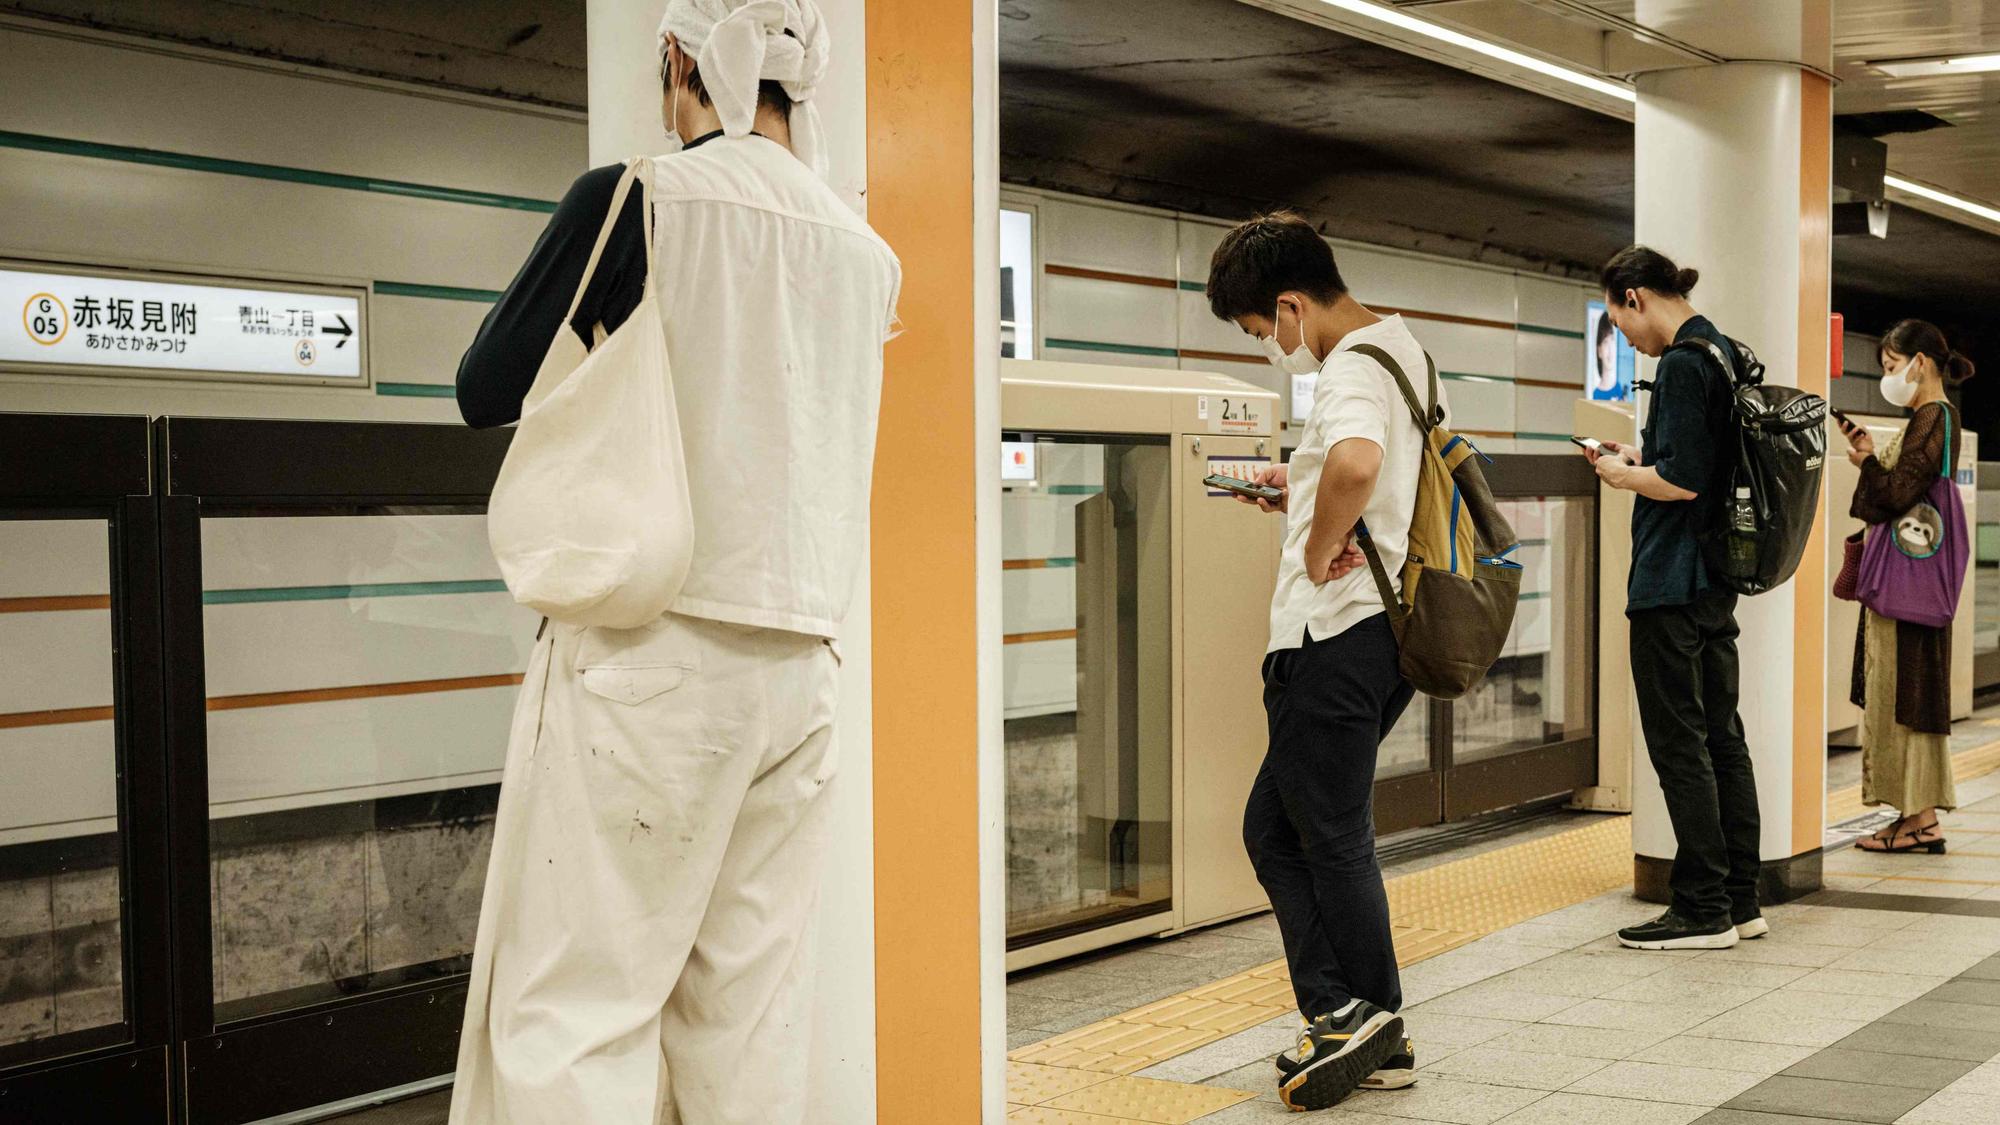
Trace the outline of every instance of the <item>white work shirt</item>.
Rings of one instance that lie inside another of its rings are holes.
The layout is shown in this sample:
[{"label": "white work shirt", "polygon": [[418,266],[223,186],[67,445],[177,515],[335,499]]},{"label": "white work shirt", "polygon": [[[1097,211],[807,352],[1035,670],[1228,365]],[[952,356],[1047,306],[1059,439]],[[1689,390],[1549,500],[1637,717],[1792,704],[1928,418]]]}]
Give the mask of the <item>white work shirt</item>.
[{"label": "white work shirt", "polygon": [[[1322,470],[1329,451],[1345,439],[1370,440],[1383,450],[1383,467],[1362,516],[1395,588],[1400,592],[1424,440],[1392,376],[1377,361],[1351,351],[1356,344],[1375,344],[1397,360],[1422,400],[1427,396],[1425,355],[1399,314],[1348,333],[1324,362],[1317,380],[1313,407],[1289,464],[1287,526],[1272,610],[1268,653],[1302,647],[1308,632],[1314,641],[1328,639],[1385,610],[1371,573],[1366,565],[1322,586],[1308,579],[1304,556]],[[1440,385],[1439,404],[1446,402]]]},{"label": "white work shirt", "polygon": [[835,639],[850,604],[865,551],[885,341],[893,326],[901,273],[895,254],[827,185],[784,147],[753,134],[654,159],[657,282],[685,447],[695,526],[692,570],[672,613]]}]

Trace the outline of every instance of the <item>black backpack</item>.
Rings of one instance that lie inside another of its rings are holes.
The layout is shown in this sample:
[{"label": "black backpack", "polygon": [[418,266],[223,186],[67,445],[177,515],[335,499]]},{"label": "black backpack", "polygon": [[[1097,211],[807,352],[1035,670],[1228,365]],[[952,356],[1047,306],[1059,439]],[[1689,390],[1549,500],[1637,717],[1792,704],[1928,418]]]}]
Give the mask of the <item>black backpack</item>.
[{"label": "black backpack", "polygon": [[[1731,385],[1737,443],[1732,464],[1725,493],[1711,507],[1707,526],[1696,532],[1710,574],[1738,594],[1756,595],[1773,589],[1793,577],[1816,521],[1827,443],[1825,424],[1829,406],[1823,398],[1795,387],[1764,384],[1765,367],[1748,347],[1732,339],[1733,358],[1707,338],[1697,337],[1672,346],[1700,352],[1714,360]],[[1747,511],[1738,505],[1738,491],[1749,489]],[[1736,525],[1740,513],[1746,526]]]}]

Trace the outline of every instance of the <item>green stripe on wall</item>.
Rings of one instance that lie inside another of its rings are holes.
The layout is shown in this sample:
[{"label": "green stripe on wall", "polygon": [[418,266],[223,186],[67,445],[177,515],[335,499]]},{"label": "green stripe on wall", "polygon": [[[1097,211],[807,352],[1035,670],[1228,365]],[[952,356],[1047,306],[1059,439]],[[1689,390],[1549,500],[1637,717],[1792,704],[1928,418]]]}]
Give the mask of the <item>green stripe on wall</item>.
[{"label": "green stripe on wall", "polygon": [[203,598],[204,605],[226,605],[354,599],[373,597],[427,596],[505,592],[506,586],[502,580],[457,580],[441,581],[223,590],[204,591]]},{"label": "green stripe on wall", "polygon": [[1517,331],[1529,333],[1581,340],[1585,340],[1586,336],[1583,331],[1548,327],[1523,323],[1518,323],[1516,327]]},{"label": "green stripe on wall", "polygon": [[1520,601],[1545,599],[1549,597],[1548,591],[1520,591],[1518,598]]},{"label": "green stripe on wall", "polygon": [[1197,281],[1183,280],[1178,281],[1178,288],[1184,291],[1201,293],[1205,293],[1206,289],[1205,283]]},{"label": "green stripe on wall", "polygon": [[1569,443],[1571,435],[1566,434],[1516,431],[1515,440],[1527,440]]},{"label": "green stripe on wall", "polygon": [[1045,491],[1051,495],[1098,495],[1104,491],[1103,486],[1089,485],[1051,485]]},{"label": "green stripe on wall", "polygon": [[384,396],[405,397],[455,398],[456,392],[455,385],[418,384],[400,383],[378,383],[375,387],[376,394]]},{"label": "green stripe on wall", "polygon": [[497,303],[502,291],[482,289],[381,281],[375,281],[372,286],[374,292],[381,295],[412,297],[487,303]]},{"label": "green stripe on wall", "polygon": [[1445,380],[1502,384],[1512,383],[1513,379],[1508,376],[1477,375],[1465,373],[1439,371],[1439,377]]},{"label": "green stripe on wall", "polygon": [[334,173],[283,166],[0,130],[0,148],[10,148],[310,185],[515,210],[549,213],[556,209],[556,202],[494,193]]},{"label": "green stripe on wall", "polygon": [[1178,351],[1172,348],[1053,338],[1047,338],[1042,345],[1046,348],[1092,351],[1119,354],[1140,355],[1178,358]]}]

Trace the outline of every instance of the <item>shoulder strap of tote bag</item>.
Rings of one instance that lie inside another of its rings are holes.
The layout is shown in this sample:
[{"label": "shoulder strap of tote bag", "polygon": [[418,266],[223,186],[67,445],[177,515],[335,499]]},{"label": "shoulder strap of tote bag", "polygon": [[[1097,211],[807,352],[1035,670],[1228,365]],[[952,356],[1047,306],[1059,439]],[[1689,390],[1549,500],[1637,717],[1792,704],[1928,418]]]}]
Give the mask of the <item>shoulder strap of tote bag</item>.
[{"label": "shoulder strap of tote bag", "polygon": [[[604,250],[634,183],[639,183],[642,193],[642,229],[646,260],[645,299],[651,298],[655,269],[653,190],[649,171],[651,163],[646,157],[637,157],[629,162],[615,189],[608,212],[599,232],[575,294],[561,324],[566,326],[572,322],[600,262]],[[604,340],[602,325],[594,326],[594,346]]]},{"label": "shoulder strap of tote bag", "polygon": [[1945,413],[1945,443],[1944,454],[1941,464],[1940,476],[1949,479],[1953,477],[1955,465],[1952,447],[1952,428],[1955,417],[1948,402],[1940,400],[1938,404],[1942,407]]}]

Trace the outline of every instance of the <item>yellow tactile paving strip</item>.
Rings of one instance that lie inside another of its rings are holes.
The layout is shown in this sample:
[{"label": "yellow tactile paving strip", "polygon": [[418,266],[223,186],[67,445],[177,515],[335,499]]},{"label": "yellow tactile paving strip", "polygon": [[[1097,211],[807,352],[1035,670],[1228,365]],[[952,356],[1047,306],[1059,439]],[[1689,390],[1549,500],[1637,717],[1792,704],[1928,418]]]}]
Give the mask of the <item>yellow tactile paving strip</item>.
[{"label": "yellow tactile paving strip", "polygon": [[[1075,1125],[1133,1121],[1178,1125],[1256,1096],[1250,1092],[1125,1077],[1181,1054],[1295,1012],[1285,964],[1280,960],[1014,1051],[1009,1065],[1010,1120]],[[1390,880],[1387,886],[1399,965],[1408,966],[1514,924],[1629,884],[1632,870],[1629,819],[1607,816],[1579,829],[1439,865]]]}]

